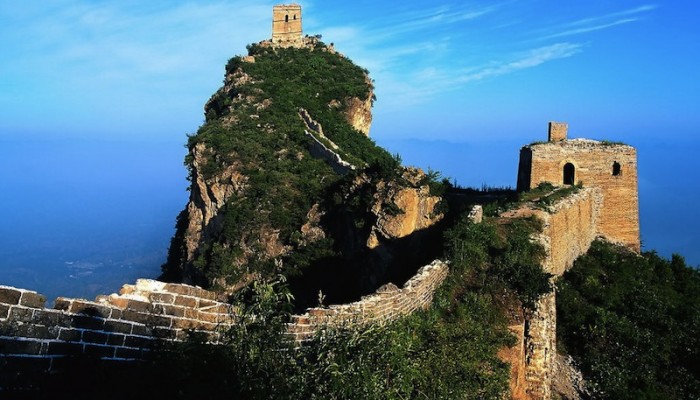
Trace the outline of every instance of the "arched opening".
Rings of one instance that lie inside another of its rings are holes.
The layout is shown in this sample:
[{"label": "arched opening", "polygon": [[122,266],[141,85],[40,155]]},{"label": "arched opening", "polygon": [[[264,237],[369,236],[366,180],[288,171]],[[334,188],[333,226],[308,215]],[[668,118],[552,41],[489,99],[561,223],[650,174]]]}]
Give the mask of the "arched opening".
[{"label": "arched opening", "polygon": [[296,15],[293,15],[293,20],[296,20],[297,19]]},{"label": "arched opening", "polygon": [[285,22],[289,22],[289,15],[285,15]]},{"label": "arched opening", "polygon": [[563,184],[566,185],[574,185],[575,181],[575,168],[573,164],[571,163],[566,163],[563,168]]},{"label": "arched opening", "polygon": [[612,173],[613,176],[620,176],[621,174],[621,165],[616,160],[613,164]]}]

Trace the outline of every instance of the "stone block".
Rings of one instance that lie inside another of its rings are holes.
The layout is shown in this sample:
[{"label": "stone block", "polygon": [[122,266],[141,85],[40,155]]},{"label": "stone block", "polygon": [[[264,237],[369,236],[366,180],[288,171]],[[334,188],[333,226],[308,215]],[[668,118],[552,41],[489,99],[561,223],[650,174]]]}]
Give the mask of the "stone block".
[{"label": "stone block", "polygon": [[20,305],[32,308],[45,308],[46,297],[42,295],[35,292],[26,291],[23,292],[19,303]]},{"label": "stone block", "polygon": [[109,336],[108,334],[107,344],[113,346],[123,346],[125,341],[125,335],[121,334],[110,334]]},{"label": "stone block", "polygon": [[10,287],[0,286],[0,303],[11,305],[18,305],[22,294],[20,290]]},{"label": "stone block", "polygon": [[89,331],[85,330],[82,335],[82,341],[87,343],[96,344],[106,344],[108,339],[109,335],[103,332]]},{"label": "stone block", "polygon": [[81,341],[82,334],[82,330],[78,330],[69,328],[62,328],[59,330],[58,339],[67,342],[77,342]]},{"label": "stone block", "polygon": [[87,345],[85,345],[84,352],[85,355],[90,356],[97,357],[101,358],[114,357],[115,353],[115,348],[111,346]]},{"label": "stone block", "polygon": [[74,300],[69,298],[60,297],[55,300],[54,306],[53,308],[57,310],[68,312]]},{"label": "stone block", "polygon": [[105,320],[101,318],[83,315],[73,315],[71,319],[72,326],[78,328],[82,329],[95,330],[104,330]]},{"label": "stone block", "polygon": [[151,302],[156,303],[169,304],[173,304],[175,299],[175,295],[168,293],[151,293],[148,297]]},{"label": "stone block", "polygon": [[104,330],[107,332],[111,332],[128,334],[132,333],[133,324],[127,322],[111,320],[107,320],[104,324]]},{"label": "stone block", "polygon": [[132,333],[133,335],[148,336],[152,336],[152,328],[146,325],[134,324],[133,326]]},{"label": "stone block", "polygon": [[184,295],[180,295],[175,298],[174,304],[180,306],[188,307],[193,308],[197,307],[198,301],[198,299],[194,297]]},{"label": "stone block", "polygon": [[98,303],[90,302],[82,300],[74,300],[71,305],[69,311],[73,313],[86,315],[96,317],[109,318],[111,314],[111,308]]},{"label": "stone block", "polygon": [[185,308],[180,306],[175,306],[167,305],[162,307],[162,313],[166,315],[178,317],[184,317],[185,315]]},{"label": "stone block", "polygon": [[9,314],[10,307],[9,305],[1,304],[0,305],[0,319],[5,319],[7,318]]},{"label": "stone block", "polygon": [[147,337],[136,336],[130,335],[125,336],[125,343],[124,343],[126,347],[139,348],[139,349],[144,348],[151,348],[154,344],[154,339]]},{"label": "stone block", "polygon": [[12,321],[21,322],[28,322],[32,321],[34,310],[29,308],[25,308],[18,306],[14,306],[10,308],[8,319]]},{"label": "stone block", "polygon": [[116,358],[134,360],[139,360],[144,358],[141,350],[132,348],[117,347],[115,353],[114,357]]},{"label": "stone block", "polygon": [[15,336],[24,338],[47,339],[57,339],[59,329],[54,327],[49,327],[42,325],[38,325],[30,323],[25,323],[17,326],[15,332]]},{"label": "stone block", "polygon": [[48,347],[47,354],[50,355],[73,356],[81,355],[83,352],[83,346],[82,344],[66,342],[62,342],[49,342]]},{"label": "stone block", "polygon": [[71,325],[71,316],[57,310],[47,309],[34,309],[32,316],[32,321],[37,324],[48,326],[61,327],[67,327]]},{"label": "stone block", "polygon": [[0,354],[15,355],[39,355],[41,351],[41,342],[37,340],[21,340],[18,338],[4,338],[0,340]]}]

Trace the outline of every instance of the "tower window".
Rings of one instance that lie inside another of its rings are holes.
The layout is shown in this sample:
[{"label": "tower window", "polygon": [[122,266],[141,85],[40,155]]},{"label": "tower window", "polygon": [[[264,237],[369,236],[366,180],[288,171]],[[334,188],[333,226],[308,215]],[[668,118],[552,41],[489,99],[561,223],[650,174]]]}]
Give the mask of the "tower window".
[{"label": "tower window", "polygon": [[620,176],[621,174],[621,165],[616,160],[613,164],[612,173],[613,176]]},{"label": "tower window", "polygon": [[294,16],[293,14],[293,20],[296,20],[297,19],[295,14]]},{"label": "tower window", "polygon": [[566,185],[574,185],[575,179],[575,166],[571,163],[566,163],[563,168],[563,184]]},{"label": "tower window", "polygon": [[285,22],[289,22],[289,15],[285,15]]}]

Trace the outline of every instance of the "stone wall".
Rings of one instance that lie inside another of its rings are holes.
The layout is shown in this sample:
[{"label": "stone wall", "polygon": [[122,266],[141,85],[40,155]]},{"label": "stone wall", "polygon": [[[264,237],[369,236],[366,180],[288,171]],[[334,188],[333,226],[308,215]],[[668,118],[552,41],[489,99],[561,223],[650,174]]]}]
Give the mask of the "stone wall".
[{"label": "stone wall", "polygon": [[46,370],[54,368],[67,356],[92,356],[105,360],[125,361],[143,359],[158,339],[169,340],[184,340],[188,330],[205,334],[211,342],[218,342],[220,332],[231,325],[235,311],[230,305],[217,300],[215,294],[193,286],[165,283],[149,280],[138,280],[135,285],[125,285],[118,294],[100,296],[94,301],[78,299],[58,298],[53,308],[45,308],[45,297],[35,292],[4,286],[0,287],[0,367],[5,373],[30,362]]},{"label": "stone wall", "polygon": [[346,161],[337,153],[340,149],[336,144],[325,136],[322,125],[313,119],[306,110],[302,108],[299,112],[300,117],[306,126],[305,134],[310,140],[310,144],[309,151],[313,157],[321,159],[327,162],[337,174],[345,175],[357,169],[354,165]]},{"label": "stone wall", "polygon": [[[544,270],[554,275],[554,280],[568,270],[576,259],[587,252],[591,244],[598,235],[598,223],[602,210],[602,190],[597,187],[584,188],[573,194],[560,200],[546,210],[527,205],[519,209],[504,213],[501,217],[510,218],[519,218],[529,216],[535,216],[543,222],[542,232],[534,238],[544,246],[545,258],[542,264]],[[551,398],[552,377],[554,373],[556,352],[556,290],[538,300],[533,312],[525,318],[522,324],[512,326],[511,330],[517,333],[518,341],[515,347],[503,352],[504,356],[514,367],[511,374],[511,390],[514,399],[542,400]],[[524,358],[517,359],[518,355]]]},{"label": "stone wall", "polygon": [[[58,298],[53,308],[45,308],[45,297],[35,292],[0,285],[0,391],[3,384],[3,376],[8,378],[29,370],[39,372],[60,369],[71,356],[86,356],[108,361],[128,362],[145,359],[159,340],[182,341],[188,337],[188,332],[197,332],[206,336],[211,344],[219,342],[223,333],[235,323],[236,308],[222,301],[216,294],[197,287],[181,284],[171,284],[150,280],[138,280],[135,285],[124,285],[119,294],[97,297],[95,301],[78,299]],[[358,325],[386,322],[430,305],[435,291],[447,276],[448,268],[444,262],[436,261],[424,267],[400,289],[392,284],[385,285],[375,293],[351,304],[309,309],[306,314],[293,316],[288,330],[298,342],[308,339],[323,325],[337,326]]]},{"label": "stone wall", "polygon": [[518,178],[518,190],[526,190],[535,187],[543,182],[549,182],[555,185],[562,185],[564,177],[563,170],[566,163],[574,166],[574,183],[581,182],[584,187],[599,187],[602,191],[602,200],[599,219],[596,224],[599,234],[611,241],[621,243],[637,251],[640,251],[640,240],[637,177],[637,162],[636,151],[632,146],[580,139],[574,139],[551,143],[541,143],[523,147],[521,151]]},{"label": "stone wall", "polygon": [[348,304],[331,306],[327,308],[310,308],[304,315],[294,315],[290,327],[290,332],[294,334],[297,341],[303,341],[311,337],[320,326],[344,327],[388,322],[409,314],[419,309],[424,309],[430,306],[436,289],[442,284],[448,273],[447,263],[437,260],[432,263],[421,268],[414,277],[407,281],[401,289],[390,283],[379,288],[374,294],[363,297],[360,301]]}]

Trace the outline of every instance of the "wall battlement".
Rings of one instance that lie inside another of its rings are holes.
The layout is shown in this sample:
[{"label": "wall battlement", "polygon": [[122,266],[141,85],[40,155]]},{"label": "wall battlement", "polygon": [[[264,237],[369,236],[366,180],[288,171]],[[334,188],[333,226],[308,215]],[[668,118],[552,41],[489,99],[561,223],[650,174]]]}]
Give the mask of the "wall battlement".
[{"label": "wall battlement", "polygon": [[[198,287],[140,279],[133,285],[124,285],[118,294],[97,297],[94,301],[58,297],[53,308],[45,308],[46,297],[32,291],[0,285],[0,391],[7,380],[27,370],[40,371],[60,370],[70,356],[88,356],[106,361],[129,362],[147,359],[154,346],[160,341],[184,341],[192,331],[202,334],[213,344],[220,342],[222,335],[236,322],[237,308],[219,299],[217,294]],[[339,326],[363,325],[390,321],[430,305],[435,291],[447,276],[448,266],[439,260],[424,267],[400,289],[391,284],[385,285],[376,292],[355,303],[310,309],[303,315],[293,316],[287,331],[299,342],[309,339],[322,326]]]},{"label": "wall battlement", "polygon": [[297,4],[292,4],[288,5],[274,5],[273,10],[272,39],[272,43],[283,47],[300,45],[303,41],[302,36],[302,21],[301,6]]},{"label": "wall battlement", "polygon": [[603,142],[585,139],[566,139],[566,124],[550,123],[550,142],[525,145],[521,150],[517,186],[519,191],[527,190],[537,187],[540,183],[548,182],[558,186],[582,183],[586,187],[599,187],[602,191],[602,201],[599,220],[596,225],[599,233],[611,242],[621,243],[636,251],[640,251],[640,239],[637,170],[637,155],[634,147],[618,143]]}]

